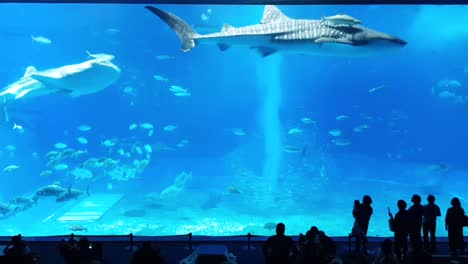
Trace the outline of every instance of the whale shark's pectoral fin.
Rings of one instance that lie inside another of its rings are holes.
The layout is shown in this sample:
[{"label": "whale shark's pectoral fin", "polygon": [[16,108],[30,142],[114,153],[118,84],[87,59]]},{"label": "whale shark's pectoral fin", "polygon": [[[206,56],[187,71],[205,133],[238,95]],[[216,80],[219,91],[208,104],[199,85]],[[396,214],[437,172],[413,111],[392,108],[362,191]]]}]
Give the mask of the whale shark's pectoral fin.
[{"label": "whale shark's pectoral fin", "polygon": [[218,48],[222,51],[225,51],[230,48],[230,45],[223,43],[219,43],[217,44]]},{"label": "whale shark's pectoral fin", "polygon": [[346,39],[342,39],[328,38],[323,37],[315,40],[314,42],[318,44],[329,43],[337,43],[344,44],[353,45],[355,44],[351,41]]},{"label": "whale shark's pectoral fin", "polygon": [[73,93],[74,91],[70,89],[67,89],[63,82],[60,78],[56,78],[37,74],[32,74],[31,77],[36,80],[40,82],[49,89],[54,90],[56,90],[56,93],[60,94],[64,94],[72,96],[74,96]]},{"label": "whale shark's pectoral fin", "polygon": [[36,74],[32,74],[31,77],[32,78],[40,82],[45,86],[50,89],[64,90],[62,81],[60,78],[52,77]]},{"label": "whale shark's pectoral fin", "polygon": [[26,89],[22,91],[14,97],[16,98],[14,99],[18,99],[23,97],[27,94],[33,90],[34,89],[28,88],[30,89]]},{"label": "whale shark's pectoral fin", "polygon": [[252,49],[256,49],[262,57],[266,57],[275,53],[278,50],[269,47],[265,47],[261,46],[260,47],[256,46],[257,47],[251,47]]}]

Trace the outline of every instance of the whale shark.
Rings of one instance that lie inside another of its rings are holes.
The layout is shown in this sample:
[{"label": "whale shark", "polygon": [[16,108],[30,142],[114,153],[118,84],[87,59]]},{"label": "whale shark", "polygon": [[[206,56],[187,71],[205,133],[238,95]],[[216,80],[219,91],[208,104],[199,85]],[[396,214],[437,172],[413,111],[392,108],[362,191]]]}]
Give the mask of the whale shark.
[{"label": "whale shark", "polygon": [[206,44],[217,45],[220,50],[224,51],[235,45],[246,46],[257,51],[264,57],[280,52],[287,53],[332,56],[342,56],[357,57],[366,56],[385,51],[397,49],[405,46],[407,42],[395,36],[365,27],[357,23],[339,23],[335,21],[323,19],[318,20],[304,19],[294,19],[287,16],[274,5],[265,5],[263,17],[259,24],[237,27],[225,24],[220,32],[208,34],[199,34],[185,21],[173,14],[152,6],[144,6],[166,23],[177,35],[182,43],[181,51],[188,52],[199,44]]},{"label": "whale shark", "polygon": [[16,100],[24,98],[31,98],[53,94],[63,94],[72,97],[77,97],[99,92],[113,84],[120,76],[121,69],[115,65],[110,61],[115,57],[110,55],[108,56],[97,56],[92,59],[76,64],[67,65],[42,71],[38,71],[34,66],[27,67],[25,74],[19,80],[8,85],[0,91],[0,97],[2,104],[2,110],[5,120],[8,121],[7,105]]}]

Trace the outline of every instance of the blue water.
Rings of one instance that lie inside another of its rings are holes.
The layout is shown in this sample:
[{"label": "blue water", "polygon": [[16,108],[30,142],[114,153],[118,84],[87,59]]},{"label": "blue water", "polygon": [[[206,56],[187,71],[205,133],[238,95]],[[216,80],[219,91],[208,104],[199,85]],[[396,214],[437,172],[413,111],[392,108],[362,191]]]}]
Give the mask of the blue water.
[{"label": "blue water", "polygon": [[[19,99],[8,106],[10,122],[2,122],[0,129],[0,169],[17,164],[18,169],[0,174],[0,200],[4,206],[17,196],[33,197],[39,188],[55,183],[66,189],[70,187],[84,191],[89,187],[89,194],[58,204],[53,197],[43,198],[26,210],[0,215],[1,234],[52,235],[69,233],[72,225],[81,225],[87,234],[113,234],[166,235],[192,233],[199,235],[271,234],[264,226],[265,222],[286,222],[288,234],[296,234],[316,225],[331,235],[347,235],[353,224],[351,213],[353,200],[368,194],[372,196],[374,210],[369,231],[370,236],[388,236],[386,206],[395,211],[397,199],[409,200],[414,192],[424,197],[433,193],[444,213],[452,196],[460,196],[463,205],[468,202],[466,194],[468,111],[465,102],[455,103],[430,92],[440,80],[456,80],[461,84],[454,88],[457,96],[468,96],[468,54],[465,49],[468,38],[468,7],[462,6],[281,6],[281,11],[293,18],[318,19],[323,16],[345,13],[357,18],[366,26],[401,37],[409,43],[406,47],[391,53],[362,58],[324,57],[300,55],[276,54],[264,59],[248,48],[234,47],[223,53],[214,46],[201,45],[186,53],[180,52],[180,40],[163,22],[139,5],[32,5],[4,4],[0,11],[1,88],[20,79],[28,66],[35,66],[38,71],[88,61],[86,52],[111,54],[116,57],[111,61],[121,69],[120,79],[101,92],[74,98],[61,94]],[[239,26],[259,23],[264,6],[164,6],[158,6],[175,14],[205,33],[219,31],[223,23]],[[118,160],[118,168],[134,168],[134,160],[150,160],[149,166],[128,181],[112,180],[109,174],[112,169],[92,168],[92,179],[76,180],[71,172],[92,157]],[[79,204],[107,194],[124,195],[120,201],[109,201],[109,209],[96,221],[60,221],[59,217]],[[70,168],[59,172],[48,166],[46,155],[59,141],[76,150],[87,150],[82,158],[60,160]],[[328,131],[339,128],[350,145],[337,147]],[[190,96],[176,97],[168,90],[172,84],[190,90]],[[154,124],[154,136],[142,128],[129,130],[130,124]],[[31,35],[48,37],[53,43],[47,45],[32,41]],[[142,148],[147,144],[152,146],[152,153],[137,154],[136,146]],[[100,144],[107,139],[116,139],[116,146],[109,148]],[[353,132],[354,127],[366,124],[370,128],[363,132]],[[297,154],[283,151],[285,145],[297,147]],[[84,124],[91,126],[91,131],[83,132],[76,128]],[[175,181],[178,175],[192,175],[180,183]],[[23,126],[24,134],[13,128],[13,122]],[[86,137],[88,145],[79,144],[76,137]],[[168,78],[167,82],[154,80],[154,74]],[[174,132],[164,131],[165,125],[176,125]],[[132,155],[126,158],[117,152],[121,148]],[[40,178],[39,173],[48,169],[54,173]],[[287,131],[297,127],[303,132],[292,135]],[[349,120],[336,121],[338,115],[349,115]],[[133,95],[123,92],[128,85],[133,87]],[[438,233],[446,236],[441,219]],[[312,119],[315,123],[300,122],[305,117]],[[232,132],[235,128],[243,130],[242,136]],[[368,90],[380,86],[385,87],[372,93]],[[183,139],[188,143],[177,146]],[[164,54],[168,59],[157,59]]]}]

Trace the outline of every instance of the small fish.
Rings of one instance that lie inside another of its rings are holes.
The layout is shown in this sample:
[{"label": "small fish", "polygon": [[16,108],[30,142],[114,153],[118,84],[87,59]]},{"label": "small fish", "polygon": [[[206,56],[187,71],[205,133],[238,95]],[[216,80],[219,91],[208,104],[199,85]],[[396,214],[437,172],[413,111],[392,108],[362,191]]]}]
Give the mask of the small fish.
[{"label": "small fish", "polygon": [[201,19],[204,21],[208,21],[210,17],[209,16],[208,14],[204,13],[201,14]]},{"label": "small fish", "polygon": [[46,158],[50,159],[54,159],[59,156],[60,156],[60,152],[56,151],[57,150],[53,150],[48,152],[47,151]]},{"label": "small fish", "polygon": [[101,143],[103,146],[107,147],[111,147],[115,146],[116,143],[114,141],[107,139]]},{"label": "small fish", "polygon": [[374,117],[364,114],[360,114],[361,117],[368,120],[372,120],[373,118]]},{"label": "small fish", "polygon": [[142,155],[143,153],[143,152],[141,148],[142,147],[137,146],[136,145],[135,150],[137,153],[137,154]]},{"label": "small fish", "polygon": [[298,128],[291,128],[293,129],[289,129],[288,132],[289,135],[301,134],[302,132],[302,130]]},{"label": "small fish", "polygon": [[183,88],[183,87],[176,85],[171,85],[169,90],[174,93],[184,93],[188,91],[188,90]]},{"label": "small fish", "polygon": [[369,93],[372,93],[382,89],[386,87],[385,85],[380,85],[382,86],[378,86],[368,90]]},{"label": "small fish", "polygon": [[352,130],[355,132],[361,132],[366,131],[369,127],[368,125],[364,124],[362,125],[361,125],[357,127],[356,127]]},{"label": "small fish", "polygon": [[181,140],[176,146],[176,147],[181,148],[185,146],[185,145],[189,143],[189,141],[185,139]]},{"label": "small fish", "polygon": [[40,177],[47,177],[51,176],[53,172],[49,170],[46,170],[40,173]]},{"label": "small fish", "polygon": [[71,158],[78,158],[86,154],[88,154],[88,151],[86,150],[82,151],[84,150],[79,150],[75,151],[75,152],[71,154]]},{"label": "small fish", "polygon": [[169,79],[160,75],[154,75],[153,77],[156,81],[167,82],[168,82]]},{"label": "small fish", "polygon": [[176,128],[177,130],[177,126],[173,125],[166,125],[163,129],[164,131],[171,132],[175,130]]},{"label": "small fish", "polygon": [[31,34],[31,38],[34,42],[45,45],[48,45],[52,44],[52,41],[49,39],[45,37],[41,36],[36,36],[36,37],[32,35]]},{"label": "small fish", "polygon": [[144,147],[145,151],[148,153],[152,153],[152,147],[148,144],[147,143]]},{"label": "small fish", "polygon": [[56,165],[54,167],[55,170],[59,171],[66,170],[68,167],[68,165],[63,163]]},{"label": "small fish", "polygon": [[335,118],[335,119],[339,121],[347,120],[351,118],[350,117],[346,115],[340,115]]},{"label": "small fish", "polygon": [[324,21],[330,22],[336,25],[346,25],[351,26],[356,24],[360,24],[362,22],[357,19],[348,15],[344,14],[337,14],[337,15],[325,17],[322,17],[322,18],[321,22],[326,22]]},{"label": "small fish", "polygon": [[123,90],[123,93],[131,96],[135,96],[137,95],[134,87],[132,86],[125,86]]},{"label": "small fish", "polygon": [[69,157],[73,154],[74,154],[76,150],[69,148],[70,149],[66,149],[63,151],[62,152],[60,156],[61,159],[64,159]]},{"label": "small fish", "polygon": [[54,143],[54,147],[58,149],[64,149],[68,147],[68,145],[64,143],[60,142],[59,142],[55,144]]},{"label": "small fish", "polygon": [[138,125],[134,123],[130,125],[128,129],[132,131],[138,128]]},{"label": "small fish", "polygon": [[24,128],[22,126],[15,123],[14,122],[13,130],[17,131],[18,133],[23,134],[24,132]]},{"label": "small fish", "polygon": [[3,170],[4,173],[11,172],[12,172],[20,168],[20,166],[14,165],[10,165],[6,167]]},{"label": "small fish", "polygon": [[158,55],[154,57],[158,60],[167,60],[176,58],[174,56],[166,55]]},{"label": "small fish", "polygon": [[302,123],[307,124],[314,124],[317,122],[309,118],[305,117],[303,118],[300,119]]},{"label": "small fish", "polygon": [[300,153],[302,150],[303,149],[295,146],[289,145],[285,145],[282,147],[282,151],[288,153]]},{"label": "small fish", "polygon": [[233,194],[240,194],[241,192],[234,186],[229,186],[227,189],[228,193]]},{"label": "small fish", "polygon": [[82,137],[77,137],[76,139],[79,143],[84,144],[88,144],[88,140],[86,138]]},{"label": "small fish", "polygon": [[119,155],[124,156],[125,154],[125,152],[121,147],[118,151],[118,153]]},{"label": "small fish", "polygon": [[105,33],[109,35],[115,35],[119,33],[120,31],[120,30],[112,28],[109,28],[105,30]]},{"label": "small fish", "polygon": [[238,136],[245,136],[246,134],[246,132],[241,128],[234,128],[233,130],[232,128],[232,133]]},{"label": "small fish", "polygon": [[92,179],[94,175],[93,174],[92,172],[86,169],[82,168],[76,168],[70,172],[71,175],[75,177],[75,179]]},{"label": "small fish", "polygon": [[88,228],[84,226],[80,225],[72,225],[68,227],[68,229],[75,232],[88,231]]},{"label": "small fish", "polygon": [[78,125],[77,129],[83,132],[86,132],[91,130],[92,128],[91,126],[84,124],[79,126]]},{"label": "small fish", "polygon": [[331,136],[338,137],[342,135],[342,131],[338,129],[332,129],[334,130],[330,130],[329,133]]},{"label": "small fish", "polygon": [[190,96],[190,93],[188,92],[182,92],[178,93],[174,93],[175,96],[181,97],[185,97]]},{"label": "small fish", "polygon": [[86,51],[86,52],[88,56],[88,58],[92,58],[101,60],[105,61],[109,61],[114,59],[116,57],[113,55],[101,53],[99,54],[92,54],[88,51]]},{"label": "small fish", "polygon": [[154,128],[154,126],[150,123],[146,123],[148,122],[140,124],[140,128],[146,129],[150,130]]},{"label": "small fish", "polygon": [[347,140],[343,139],[333,139],[332,142],[334,144],[337,146],[347,146],[351,144],[351,142]]},{"label": "small fish", "polygon": [[153,136],[154,132],[154,130],[152,129],[148,131],[148,136],[151,137]]}]

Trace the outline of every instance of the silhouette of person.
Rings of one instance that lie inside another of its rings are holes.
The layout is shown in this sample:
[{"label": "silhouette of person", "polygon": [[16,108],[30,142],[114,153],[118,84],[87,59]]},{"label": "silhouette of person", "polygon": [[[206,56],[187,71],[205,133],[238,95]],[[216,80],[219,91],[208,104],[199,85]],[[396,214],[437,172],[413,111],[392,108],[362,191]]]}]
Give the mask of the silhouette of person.
[{"label": "silhouette of person", "polygon": [[318,228],[316,226],[312,226],[309,231],[306,232],[305,240],[302,247],[297,259],[296,260],[297,263],[316,263],[321,261],[322,255],[322,250],[323,248],[321,242]]},{"label": "silhouette of person", "polygon": [[416,244],[416,246],[408,257],[407,262],[409,264],[431,264],[432,262],[432,255],[427,252],[422,248],[422,244],[420,243],[418,244]]},{"label": "silhouette of person", "polygon": [[356,240],[361,238],[362,240],[362,231],[360,227],[359,228],[358,217],[358,210],[360,205],[360,201],[355,199],[353,208],[352,213],[354,219],[354,223],[350,234],[349,235],[348,243],[349,249],[351,246],[351,241],[353,237],[357,239]]},{"label": "silhouette of person", "polygon": [[[432,194],[427,197],[428,204],[424,206],[423,219],[423,230],[424,248],[426,249],[435,250],[436,246],[436,239],[435,235],[436,231],[436,218],[442,215],[439,207],[435,203],[435,198]],[[429,247],[429,234],[430,236],[431,245]]]},{"label": "silhouette of person", "polygon": [[361,241],[363,242],[364,250],[364,254],[367,254],[367,233],[369,225],[370,219],[373,213],[373,208],[371,207],[372,201],[371,197],[368,195],[364,195],[362,201],[362,202],[358,208],[357,213],[357,222],[361,231],[361,236],[356,237],[356,251],[360,253],[361,247]]},{"label": "silhouette of person", "polygon": [[165,259],[161,256],[159,249],[153,247],[149,241],[145,241],[140,249],[136,252],[135,253],[132,259],[132,264],[161,264],[166,263]]},{"label": "silhouette of person", "polygon": [[382,242],[381,247],[380,254],[377,259],[375,263],[378,264],[398,264],[398,260],[393,253],[393,243],[390,239],[386,239]]},{"label": "silhouette of person", "polygon": [[22,256],[29,256],[30,254],[30,249],[22,238],[21,235],[16,235],[18,236],[13,236],[11,240],[11,244],[6,246],[3,251],[4,255],[7,256],[11,256],[15,257]]},{"label": "silhouette of person", "polygon": [[447,211],[445,219],[445,227],[448,232],[449,247],[453,254],[464,253],[463,223],[465,216],[464,210],[461,206],[461,201],[456,197],[451,200],[451,206]]},{"label": "silhouette of person", "polygon": [[266,263],[271,264],[286,264],[291,262],[292,258],[296,256],[298,252],[296,247],[293,241],[289,236],[285,236],[285,225],[282,223],[278,223],[276,227],[276,235],[269,237],[263,247],[263,253],[265,257]]},{"label": "silhouette of person", "polygon": [[421,232],[422,226],[422,219],[424,211],[424,209],[422,205],[421,204],[421,200],[422,200],[420,196],[416,194],[414,194],[411,199],[411,202],[413,202],[413,204],[408,210],[408,214],[410,219],[409,234],[412,245],[413,250],[420,247],[420,245],[422,242]]},{"label": "silhouette of person", "polygon": [[[408,250],[408,241],[407,243],[408,236],[408,232],[409,218],[407,210],[406,211],[407,204],[404,200],[400,200],[396,203],[399,210],[396,214],[394,219],[393,228],[395,244],[395,253],[398,259],[402,262],[406,258]],[[390,212],[389,213],[390,217],[393,218]]]}]

